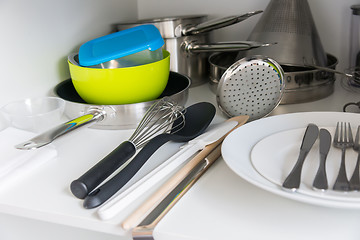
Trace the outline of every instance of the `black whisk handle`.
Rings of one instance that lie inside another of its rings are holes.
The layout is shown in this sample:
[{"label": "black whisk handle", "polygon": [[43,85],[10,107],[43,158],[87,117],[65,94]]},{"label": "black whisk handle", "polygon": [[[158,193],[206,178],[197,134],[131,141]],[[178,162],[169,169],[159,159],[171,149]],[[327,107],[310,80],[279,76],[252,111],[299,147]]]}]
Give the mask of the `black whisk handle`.
[{"label": "black whisk handle", "polygon": [[119,172],[105,183],[96,189],[87,196],[84,201],[83,206],[88,209],[94,208],[99,206],[111,197],[125,185],[140,169],[145,163],[160,147],[171,139],[171,134],[160,134],[149,141],[129,163],[126,167]]},{"label": "black whisk handle", "polygon": [[72,182],[70,186],[71,192],[78,198],[83,199],[117,169],[120,167],[129,159],[135,154],[136,150],[136,146],[132,142],[128,141],[124,141],[115,149],[85,173],[80,177]]}]

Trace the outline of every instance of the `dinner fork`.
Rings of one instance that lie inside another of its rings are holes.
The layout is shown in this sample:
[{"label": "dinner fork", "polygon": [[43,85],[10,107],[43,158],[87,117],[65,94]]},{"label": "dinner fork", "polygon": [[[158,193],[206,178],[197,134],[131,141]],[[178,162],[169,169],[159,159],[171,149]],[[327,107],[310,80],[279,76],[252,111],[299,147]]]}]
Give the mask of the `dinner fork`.
[{"label": "dinner fork", "polygon": [[346,172],[345,159],[345,155],[346,149],[352,147],[353,145],[353,139],[351,130],[350,123],[345,124],[347,123],[341,122],[340,125],[338,121],[336,128],[336,129],[334,137],[333,146],[336,148],[340,148],[342,151],[341,162],[339,172],[337,178],[333,187],[333,190],[342,191],[349,191],[350,189],[350,185],[347,176]]},{"label": "dinner fork", "polygon": [[353,191],[360,191],[360,180],[359,173],[360,155],[360,126],[358,126],[353,147],[354,150],[358,152],[358,155],[357,160],[353,174],[349,182],[350,182],[350,189]]}]

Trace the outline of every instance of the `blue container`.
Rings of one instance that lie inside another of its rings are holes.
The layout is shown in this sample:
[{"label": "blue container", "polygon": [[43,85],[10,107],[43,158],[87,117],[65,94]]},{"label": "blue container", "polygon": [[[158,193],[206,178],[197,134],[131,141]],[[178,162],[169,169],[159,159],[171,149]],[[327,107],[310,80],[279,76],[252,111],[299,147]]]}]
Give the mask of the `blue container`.
[{"label": "blue container", "polygon": [[130,67],[151,63],[163,59],[163,56],[161,48],[164,44],[164,41],[158,29],[153,25],[148,24],[134,27],[97,38],[87,42],[80,47],[79,54],[79,64],[84,67],[107,68]]}]

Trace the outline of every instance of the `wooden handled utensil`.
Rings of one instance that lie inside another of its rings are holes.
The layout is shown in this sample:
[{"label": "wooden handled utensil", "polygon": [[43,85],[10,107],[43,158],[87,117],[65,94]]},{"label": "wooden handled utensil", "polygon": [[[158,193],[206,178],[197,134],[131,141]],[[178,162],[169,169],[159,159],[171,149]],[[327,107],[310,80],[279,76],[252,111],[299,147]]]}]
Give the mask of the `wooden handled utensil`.
[{"label": "wooden handled utensil", "polygon": [[[238,125],[217,141],[208,145],[201,151],[171,178],[156,191],[149,199],[127,218],[123,221],[122,226],[125,230],[129,230],[135,227],[149,215],[167,196],[191,175],[194,175],[189,181],[186,186],[177,197],[177,198],[172,201],[170,205],[163,206],[164,208],[158,215],[151,218],[156,219],[150,224],[150,228],[154,227],[157,223],[170,209],[178,200],[195,182],[211,165],[220,155],[220,145],[226,136],[232,131],[245,123],[250,118],[247,116],[239,116],[229,119],[229,120],[238,122]],[[136,232],[136,229],[144,229],[144,226],[138,226],[132,233]]]}]

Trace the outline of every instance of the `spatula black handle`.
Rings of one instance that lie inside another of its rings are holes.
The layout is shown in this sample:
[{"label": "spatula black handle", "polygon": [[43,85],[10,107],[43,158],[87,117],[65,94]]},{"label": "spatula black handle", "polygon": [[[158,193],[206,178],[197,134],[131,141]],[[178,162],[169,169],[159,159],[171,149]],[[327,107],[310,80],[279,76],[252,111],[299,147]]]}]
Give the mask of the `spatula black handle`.
[{"label": "spatula black handle", "polygon": [[89,194],[85,199],[83,204],[84,208],[90,209],[99,206],[107,200],[112,196],[126,184],[139,170],[152,155],[158,149],[167,142],[171,139],[171,134],[160,134],[149,141],[129,163],[127,166],[114,176],[105,183]]},{"label": "spatula black handle", "polygon": [[70,186],[71,192],[78,198],[83,199],[93,190],[98,186],[117,169],[125,163],[129,159],[134,155],[136,151],[136,147],[133,143],[128,141],[125,141],[122,143],[109,154],[100,161],[80,177],[72,182]]}]

